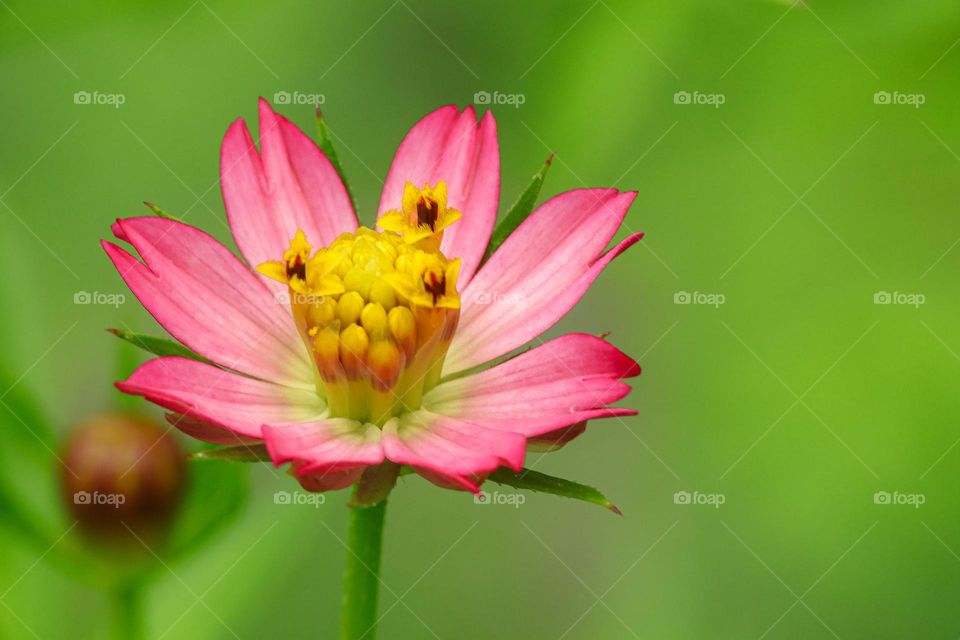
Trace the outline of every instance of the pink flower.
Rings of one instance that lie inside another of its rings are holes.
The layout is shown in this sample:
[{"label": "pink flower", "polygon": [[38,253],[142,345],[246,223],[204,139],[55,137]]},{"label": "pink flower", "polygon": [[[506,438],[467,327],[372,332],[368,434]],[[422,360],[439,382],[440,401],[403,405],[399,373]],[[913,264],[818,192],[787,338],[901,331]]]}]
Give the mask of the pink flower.
[{"label": "pink flower", "polygon": [[221,151],[221,183],[229,224],[245,263],[202,230],[164,217],[118,219],[112,231],[139,253],[141,261],[110,241],[102,244],[120,274],[148,311],[179,341],[214,364],[183,357],[161,357],[147,362],[117,387],[173,411],[170,421],[193,437],[220,444],[263,443],[275,465],[288,463],[305,488],[318,491],[348,487],[369,467],[386,461],[409,466],[439,486],[477,491],[487,474],[502,466],[520,470],[527,446],[559,446],[582,431],[585,420],[636,413],[610,406],[630,392],[623,379],[639,374],[638,364],[600,337],[574,333],[538,344],[526,352],[477,372],[477,368],[521,348],[557,322],[581,297],[604,267],[642,236],[636,233],[605,252],[636,194],[608,189],[579,189],[560,194],[538,207],[481,267],[497,215],[500,179],[496,124],[490,112],[477,121],[473,108],[442,107],[416,124],[401,143],[385,183],[378,214],[380,231],[359,227],[347,191],[333,166],[308,137],[260,100],[260,153],[241,119],[228,129]]}]

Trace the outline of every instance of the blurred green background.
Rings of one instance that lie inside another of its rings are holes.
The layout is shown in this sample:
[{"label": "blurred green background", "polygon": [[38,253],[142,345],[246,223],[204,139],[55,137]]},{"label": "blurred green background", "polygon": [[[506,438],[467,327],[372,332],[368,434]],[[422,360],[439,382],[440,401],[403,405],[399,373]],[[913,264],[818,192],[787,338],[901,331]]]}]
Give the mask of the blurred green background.
[{"label": "blurred green background", "polygon": [[[647,238],[611,266],[577,308],[554,330],[606,331],[645,368],[627,402],[640,416],[597,423],[575,444],[532,463],[537,469],[599,486],[625,511],[622,519],[584,504],[531,494],[520,508],[486,505],[408,477],[390,499],[384,571],[382,638],[952,638],[960,635],[960,523],[958,422],[960,221],[959,8],[951,0],[854,2],[505,2],[117,2],[38,3],[2,0],[0,5],[3,147],[0,163],[0,336],[12,386],[0,398],[32,394],[56,431],[116,404],[117,341],[103,328],[123,325],[155,335],[159,330],[126,289],[98,246],[114,217],[143,214],[148,199],[229,243],[218,183],[218,146],[229,122],[240,115],[255,123],[257,95],[320,95],[367,225],[397,143],[415,120],[443,103],[470,104],[478,91],[522,96],[523,105],[495,104],[503,166],[502,205],[510,204],[551,150],[559,153],[542,195],[587,185],[639,190],[624,230],[644,230]],[[331,637],[337,624],[347,495],[330,493],[321,507],[274,505],[273,493],[296,486],[285,474],[251,467],[251,494],[232,521],[201,550],[161,568],[148,595],[148,638]],[[110,600],[40,559],[44,549],[1,534],[0,638],[101,638],[109,632]],[[27,466],[11,442],[37,447],[20,422],[0,408],[7,485],[24,502],[68,529],[47,485],[58,466],[44,450]],[[127,293],[120,307],[74,304],[76,292]],[[290,103],[277,108],[312,133],[312,106]],[[123,105],[74,104],[78,92],[123,95]],[[922,497],[922,506],[875,503],[875,493]]]}]

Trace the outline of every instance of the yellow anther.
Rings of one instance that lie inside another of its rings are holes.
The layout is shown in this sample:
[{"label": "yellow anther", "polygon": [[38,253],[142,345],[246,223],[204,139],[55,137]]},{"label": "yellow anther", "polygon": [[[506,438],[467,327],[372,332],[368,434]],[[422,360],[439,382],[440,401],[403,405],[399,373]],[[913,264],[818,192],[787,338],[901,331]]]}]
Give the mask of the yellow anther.
[{"label": "yellow anther", "polygon": [[383,229],[400,233],[407,244],[414,244],[429,238],[435,238],[435,248],[439,247],[439,240],[444,229],[463,216],[459,211],[447,208],[447,191],[445,182],[441,180],[433,188],[427,183],[421,190],[409,182],[405,183],[401,210],[387,211],[378,221],[378,225]]},{"label": "yellow anther", "polygon": [[396,305],[396,296],[393,287],[381,279],[377,279],[372,286],[368,298],[371,302],[375,302],[381,305],[384,309],[388,310],[392,308]]},{"label": "yellow anther", "polygon": [[399,306],[391,309],[388,314],[387,320],[390,332],[392,336],[397,343],[402,348],[408,359],[412,357],[415,351],[417,340],[416,323],[412,312],[408,307]]},{"label": "yellow anther", "polygon": [[344,369],[350,377],[359,377],[365,374],[366,370],[365,361],[366,354],[369,344],[369,339],[366,332],[358,324],[350,324],[340,334],[340,359]]},{"label": "yellow anther", "polygon": [[365,301],[361,295],[355,291],[349,291],[341,295],[337,303],[337,316],[344,326],[354,323],[359,321],[361,312],[364,306]]},{"label": "yellow anther", "polygon": [[387,328],[387,313],[380,304],[371,302],[365,305],[361,313],[361,324],[369,336],[376,337],[386,334]]}]

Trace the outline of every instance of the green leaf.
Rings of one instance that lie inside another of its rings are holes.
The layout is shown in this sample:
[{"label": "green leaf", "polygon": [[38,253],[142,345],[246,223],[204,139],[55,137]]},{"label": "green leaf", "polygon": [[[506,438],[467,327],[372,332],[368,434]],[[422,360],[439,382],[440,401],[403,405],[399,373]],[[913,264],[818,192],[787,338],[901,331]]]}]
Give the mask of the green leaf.
[{"label": "green leaf", "polygon": [[179,221],[181,221],[181,218],[167,212],[158,206],[152,203],[153,202],[144,201],[144,204],[156,215],[168,219]]},{"label": "green leaf", "polygon": [[200,361],[211,365],[212,362],[178,343],[168,339],[140,334],[120,329],[108,329],[109,332],[126,341],[157,356],[180,356]]},{"label": "green leaf", "polygon": [[3,435],[3,444],[0,448],[0,519],[18,533],[33,535],[39,544],[49,544],[61,533],[60,491],[57,481],[60,475],[65,472],[56,452],[59,447],[47,420],[42,416],[36,401],[27,390],[23,382],[0,370],[0,431]]},{"label": "green leaf", "polygon": [[356,211],[356,202],[348,182],[347,178],[336,151],[333,142],[333,135],[327,124],[325,119],[319,106],[316,108],[316,114],[318,146],[334,168],[338,174],[346,190],[355,211]]},{"label": "green leaf", "polygon": [[516,488],[551,494],[572,499],[584,501],[601,506],[621,516],[622,512],[599,491],[592,487],[527,469],[522,469],[518,474],[506,468],[501,468],[488,476],[489,480]]},{"label": "green leaf", "polygon": [[495,229],[481,264],[487,261],[494,252],[532,212],[537,200],[547,172],[551,165],[555,154],[551,154],[540,169],[533,177],[530,183],[510,208],[507,213]]},{"label": "green leaf", "polygon": [[239,445],[223,447],[213,448],[196,452],[188,456],[192,460],[209,460],[239,462],[269,462],[271,459],[264,445]]},{"label": "green leaf", "polygon": [[242,465],[202,465],[190,465],[190,481],[168,542],[166,556],[172,559],[178,559],[200,548],[211,538],[228,525],[246,501],[249,487],[248,468]]}]

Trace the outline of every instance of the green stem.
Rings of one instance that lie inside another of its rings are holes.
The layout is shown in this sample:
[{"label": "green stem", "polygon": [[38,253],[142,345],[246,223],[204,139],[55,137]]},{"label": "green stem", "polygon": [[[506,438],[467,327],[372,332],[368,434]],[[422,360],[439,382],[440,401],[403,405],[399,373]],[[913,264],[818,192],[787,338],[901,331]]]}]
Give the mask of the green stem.
[{"label": "green stem", "polygon": [[377,620],[383,530],[387,499],[372,506],[349,506],[348,551],[344,572],[340,640],[375,640]]},{"label": "green stem", "polygon": [[126,584],[118,587],[114,593],[114,599],[115,637],[121,640],[139,640],[144,637],[142,601],[142,588],[136,584]]}]

